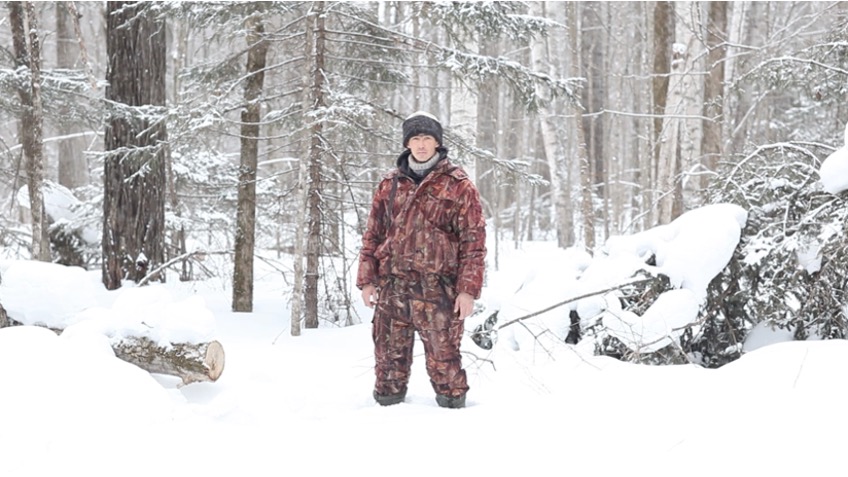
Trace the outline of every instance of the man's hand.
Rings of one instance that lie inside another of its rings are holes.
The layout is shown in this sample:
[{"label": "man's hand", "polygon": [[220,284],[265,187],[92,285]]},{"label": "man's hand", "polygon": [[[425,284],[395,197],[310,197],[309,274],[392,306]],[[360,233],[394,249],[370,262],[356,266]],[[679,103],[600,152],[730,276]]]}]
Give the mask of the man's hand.
[{"label": "man's hand", "polygon": [[369,284],[364,286],[361,290],[361,295],[364,303],[368,308],[373,308],[377,301],[378,296],[376,286]]},{"label": "man's hand", "polygon": [[474,302],[474,298],[470,294],[462,292],[457,297],[455,301],[454,313],[457,313],[460,320],[464,319],[472,313],[473,309]]}]

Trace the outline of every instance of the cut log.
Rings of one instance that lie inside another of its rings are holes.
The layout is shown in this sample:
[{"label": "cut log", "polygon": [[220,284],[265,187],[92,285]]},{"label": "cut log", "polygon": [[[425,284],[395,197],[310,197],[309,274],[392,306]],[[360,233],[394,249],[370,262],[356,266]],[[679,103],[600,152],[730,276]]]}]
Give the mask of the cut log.
[{"label": "cut log", "polygon": [[[116,357],[139,367],[149,372],[169,375],[179,377],[182,381],[183,385],[198,382],[214,382],[220,377],[224,369],[225,357],[223,346],[217,341],[213,341],[201,343],[172,343],[167,346],[161,346],[147,338],[141,337],[127,337],[116,343],[111,344]],[[9,317],[0,304],[0,328],[11,326],[20,326],[21,323]],[[62,330],[48,328],[60,335]]]},{"label": "cut log", "polygon": [[129,337],[112,346],[118,358],[135,365],[149,372],[180,377],[184,385],[196,382],[217,381],[224,369],[225,359],[223,347],[218,341],[213,341],[201,343],[173,343],[166,347],[161,346],[146,338]]}]

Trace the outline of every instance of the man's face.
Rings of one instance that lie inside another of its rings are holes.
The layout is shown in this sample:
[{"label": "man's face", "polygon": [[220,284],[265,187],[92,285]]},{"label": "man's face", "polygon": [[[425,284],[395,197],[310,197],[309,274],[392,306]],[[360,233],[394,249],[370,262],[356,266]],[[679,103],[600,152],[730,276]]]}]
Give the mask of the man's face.
[{"label": "man's face", "polygon": [[434,156],[436,149],[439,145],[439,144],[433,136],[427,135],[418,135],[410,138],[406,146],[410,149],[412,157],[418,162],[425,162]]}]

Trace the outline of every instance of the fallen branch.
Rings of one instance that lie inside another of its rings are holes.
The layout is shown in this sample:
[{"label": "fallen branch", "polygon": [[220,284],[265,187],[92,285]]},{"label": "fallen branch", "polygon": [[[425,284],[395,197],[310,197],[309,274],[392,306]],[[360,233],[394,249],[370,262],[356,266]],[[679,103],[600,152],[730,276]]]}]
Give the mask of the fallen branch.
[{"label": "fallen branch", "polygon": [[497,327],[498,330],[519,322],[542,314],[562,306],[590,297],[600,295],[634,285],[639,285],[652,282],[658,280],[658,278],[652,276],[652,277],[637,279],[611,287],[601,290],[589,292],[585,294],[571,298],[553,305],[541,310],[516,318],[502,324]]}]

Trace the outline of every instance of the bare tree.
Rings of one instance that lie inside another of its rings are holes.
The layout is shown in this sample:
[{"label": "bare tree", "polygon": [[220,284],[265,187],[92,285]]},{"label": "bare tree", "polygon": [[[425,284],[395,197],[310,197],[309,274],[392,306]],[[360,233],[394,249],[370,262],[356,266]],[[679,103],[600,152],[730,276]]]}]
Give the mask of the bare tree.
[{"label": "bare tree", "polygon": [[655,217],[655,224],[669,223],[683,212],[683,185],[682,176],[685,164],[687,169],[698,157],[700,122],[693,119],[701,112],[700,84],[695,73],[698,60],[694,31],[695,27],[690,20],[699,6],[692,2],[675,2],[679,13],[675,28],[675,34],[671,68],[671,73],[660,140],[659,154],[657,164],[657,188],[659,193]]},{"label": "bare tree", "polygon": [[[556,225],[558,247],[565,248],[571,245],[568,241],[569,231],[565,228],[569,223],[565,219],[567,198],[564,185],[567,179],[564,156],[558,142],[556,127],[555,111],[552,103],[547,102],[539,108],[538,117],[544,155],[549,165],[553,215],[553,219]],[[531,61],[535,70],[548,74],[552,74],[550,51],[546,39],[536,39],[531,49]],[[530,6],[532,15],[544,17],[545,13],[542,2],[532,2]],[[541,85],[536,87],[540,96],[547,100],[551,100],[549,91],[541,91]]]},{"label": "bare tree", "polygon": [[[581,210],[583,230],[583,245],[586,250],[591,251],[595,245],[594,211],[593,200],[591,165],[589,161],[584,125],[582,106],[578,105],[573,108],[574,114],[576,150],[580,173],[581,197]],[[578,7],[572,2],[568,2],[568,12],[571,46],[571,54],[572,60],[571,67],[575,77],[577,75],[580,63],[581,41],[580,34],[581,30],[580,21],[576,13]]]},{"label": "bare tree", "polygon": [[248,47],[246,71],[247,76],[244,91],[244,104],[241,114],[241,137],[240,170],[238,186],[238,198],[235,243],[232,301],[232,310],[238,312],[250,312],[253,308],[253,289],[254,275],[253,270],[256,227],[256,185],[261,112],[261,98],[263,87],[268,46],[264,36],[264,27],[261,7],[257,7],[257,11],[245,20]]},{"label": "bare tree", "polygon": [[[320,215],[314,218],[313,213],[320,214],[320,207],[312,208],[313,200],[320,200],[318,184],[313,182],[313,172],[320,174],[320,160],[322,152],[322,124],[313,116],[306,131],[309,145],[308,159],[300,160],[297,190],[296,236],[294,250],[294,283],[292,295],[291,320],[291,334],[298,337],[301,332],[301,322],[305,321],[306,327],[317,327],[317,288],[318,270],[317,255],[320,235],[314,235],[315,228],[320,233]],[[304,112],[314,113],[324,105],[323,87],[324,23],[322,16],[324,3],[314,1],[306,17],[306,28],[305,55],[307,62],[303,79],[304,86],[303,105]],[[314,277],[309,278],[310,267],[314,267]],[[314,263],[309,257],[314,251],[315,257]],[[311,315],[310,307],[314,308],[314,315]],[[304,271],[304,257],[307,263]]]},{"label": "bare tree", "polygon": [[[651,168],[652,176],[648,186],[655,190],[660,189],[658,178],[660,158],[660,147],[664,124],[663,115],[665,114],[669,84],[669,78],[671,70],[672,46],[674,39],[674,10],[673,3],[668,1],[657,1],[654,7],[653,22],[653,41],[654,47],[652,85],[653,112],[654,116],[653,145],[653,167]],[[656,223],[655,217],[648,217],[648,222],[644,225],[649,226]]]},{"label": "bare tree", "polygon": [[19,134],[25,159],[27,176],[27,188],[29,197],[32,228],[31,252],[33,259],[50,262],[50,253],[44,207],[43,187],[44,183],[42,138],[43,134],[43,114],[41,94],[41,47],[37,19],[31,2],[9,2],[10,19],[15,57],[15,63],[19,71],[28,73],[28,81],[20,82],[17,89],[21,101],[22,109],[19,125]]},{"label": "bare tree", "polygon": [[[58,144],[58,183],[72,190],[78,187],[88,185],[90,180],[87,161],[83,153],[85,149],[85,140],[82,135],[83,129],[74,118],[70,117],[70,112],[68,107],[62,102],[60,114],[61,119],[58,125],[58,131],[61,138]],[[79,48],[74,26],[76,22],[68,8],[73,2],[56,2],[55,8],[56,18],[56,54],[57,66],[61,69],[72,69],[77,67],[77,59]]]},{"label": "bare tree", "polygon": [[[119,288],[123,279],[139,281],[164,262],[164,208],[166,187],[165,170],[167,135],[161,108],[165,103],[166,44],[164,22],[153,17],[150,2],[107,2],[106,18],[108,67],[106,97],[113,107],[105,132],[104,188],[103,209],[103,284],[109,289]],[[157,279],[165,280],[163,273]]]},{"label": "bare tree", "polygon": [[[307,328],[317,328],[319,323],[318,318],[318,291],[320,256],[322,237],[321,229],[322,221],[321,192],[323,188],[322,172],[324,152],[323,123],[315,118],[310,125],[310,131],[308,172],[309,176],[307,199],[307,226],[306,273],[304,280],[305,319],[304,323]],[[325,2],[315,2],[312,26],[313,32],[312,39],[310,105],[309,111],[322,115],[325,105],[325,75],[326,35],[324,14]]]},{"label": "bare tree", "polygon": [[[704,171],[715,172],[722,153],[722,134],[724,90],[725,58],[727,50],[725,40],[727,33],[727,3],[719,1],[710,1],[706,35],[708,53],[707,58],[708,75],[705,79],[704,90],[703,110],[702,163]],[[702,176],[701,186],[703,190],[711,178],[706,174]]]}]

